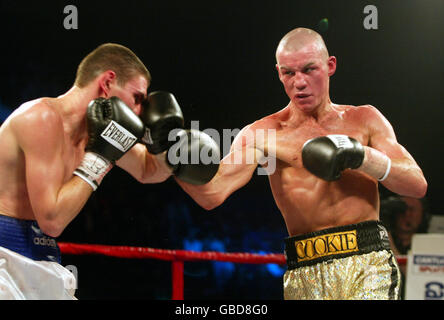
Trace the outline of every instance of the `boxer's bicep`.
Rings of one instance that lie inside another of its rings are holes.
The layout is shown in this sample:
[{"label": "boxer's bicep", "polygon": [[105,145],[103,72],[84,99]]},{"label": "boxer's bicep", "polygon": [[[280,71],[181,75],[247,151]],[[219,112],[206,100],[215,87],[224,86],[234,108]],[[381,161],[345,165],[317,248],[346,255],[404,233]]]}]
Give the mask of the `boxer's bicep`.
[{"label": "boxer's bicep", "polygon": [[210,210],[220,205],[234,192],[248,183],[258,165],[257,159],[262,153],[254,147],[254,141],[251,141],[251,136],[244,136],[245,132],[248,128],[248,126],[237,135],[231,146],[230,151],[220,162],[218,170],[216,174],[211,181],[203,185],[191,185],[176,178],[177,183],[200,205],[206,209]]},{"label": "boxer's bicep", "polygon": [[218,179],[226,184],[229,189],[234,189],[233,191],[245,185],[251,178],[251,177],[258,165],[258,159],[263,157],[263,153],[259,150],[253,147],[245,147],[239,150],[234,150],[222,159],[218,172]]},{"label": "boxer's bicep", "polygon": [[63,125],[57,115],[50,111],[44,111],[40,113],[34,112],[19,120],[16,126],[15,131],[19,145],[23,152],[25,160],[25,169],[27,189],[28,195],[35,214],[46,213],[52,211],[57,199],[58,192],[63,184],[64,168],[62,153]]},{"label": "boxer's bicep", "polygon": [[258,164],[235,163],[229,155],[222,159],[217,172],[213,179],[206,184],[202,185],[194,185],[184,182],[177,178],[176,179],[177,183],[200,205],[205,209],[210,210],[220,205],[234,192],[248,183]]},{"label": "boxer's bicep", "polygon": [[372,112],[369,123],[369,146],[382,152],[392,159],[409,160],[413,160],[412,156],[408,152],[402,145],[398,143],[393,127],[390,123],[377,109],[373,107]]},{"label": "boxer's bicep", "polygon": [[212,188],[210,189],[212,194],[218,195],[219,199],[218,202],[222,202],[232,194],[232,193],[241,188],[249,182],[258,165],[258,161],[260,157],[263,157],[263,153],[250,144],[245,145],[245,144],[238,148],[233,144],[230,153],[221,160],[218,171],[214,178],[210,182]]},{"label": "boxer's bicep", "polygon": [[386,154],[390,159],[390,163],[387,167],[386,176],[382,184],[391,191],[403,195],[418,198],[423,197],[427,190],[427,182],[420,168],[410,153],[397,141],[394,130],[389,122],[379,112],[376,112],[377,117],[372,118],[369,122],[370,126],[369,142],[369,146]]}]

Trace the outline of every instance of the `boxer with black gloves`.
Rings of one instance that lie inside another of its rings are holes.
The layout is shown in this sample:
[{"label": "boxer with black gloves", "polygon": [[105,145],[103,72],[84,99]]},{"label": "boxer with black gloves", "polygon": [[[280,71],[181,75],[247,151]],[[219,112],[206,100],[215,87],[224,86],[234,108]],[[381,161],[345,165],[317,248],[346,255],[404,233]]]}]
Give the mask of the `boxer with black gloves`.
[{"label": "boxer with black gloves", "polygon": [[116,161],[119,159],[129,150],[142,138],[145,132],[143,123],[139,118],[123,101],[116,97],[111,97],[110,99],[100,98],[91,101],[87,110],[87,125],[89,137],[85,150],[85,155],[81,164],[73,173],[86,181],[95,191],[105,175]]},{"label": "boxer with black gloves", "polygon": [[212,180],[206,184],[197,186],[178,181],[186,192],[204,208],[210,210],[221,204],[234,192],[248,183],[259,165],[269,167],[271,161],[263,161],[273,155],[276,161],[274,169],[267,170],[271,191],[285,222],[289,235],[284,241],[288,269],[283,276],[284,299],[399,299],[400,273],[388,240],[387,231],[379,221],[379,202],[378,185],[379,181],[392,192],[416,198],[422,198],[427,190],[427,182],[419,166],[403,146],[399,144],[390,123],[375,107],[368,105],[356,106],[335,104],[331,101],[329,92],[330,78],[336,71],[336,57],[330,56],[321,35],[307,28],[297,28],[287,33],[280,41],[276,51],[276,70],[289,100],[288,104],[280,110],[246,125],[236,137],[229,152],[221,161],[218,171]]},{"label": "boxer with black gloves", "polygon": [[62,95],[52,98],[42,98],[24,103],[5,120],[0,131],[0,174],[2,181],[0,188],[0,263],[0,299],[74,299],[76,280],[71,272],[61,265],[61,256],[56,239],[80,212],[111,166],[115,164],[142,183],[156,183],[165,181],[171,174],[171,168],[148,152],[144,144],[138,143],[145,132],[145,127],[139,117],[151,78],[149,71],[136,55],[129,49],[118,44],[108,43],[98,47],[86,56],[79,65],[73,87]]}]

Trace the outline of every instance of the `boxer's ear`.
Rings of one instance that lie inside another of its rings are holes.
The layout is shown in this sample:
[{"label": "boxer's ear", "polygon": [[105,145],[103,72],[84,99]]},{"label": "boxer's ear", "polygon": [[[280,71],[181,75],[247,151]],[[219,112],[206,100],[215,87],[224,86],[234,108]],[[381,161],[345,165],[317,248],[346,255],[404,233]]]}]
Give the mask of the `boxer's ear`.
[{"label": "boxer's ear", "polygon": [[281,70],[279,64],[275,64],[277,65],[275,66],[278,74],[278,77],[282,83],[282,79],[281,77],[282,75]]},{"label": "boxer's ear", "polygon": [[336,71],[337,61],[335,56],[330,56],[327,61],[328,71],[328,76],[332,76],[335,72]]},{"label": "boxer's ear", "polygon": [[113,85],[116,81],[116,76],[115,72],[111,70],[108,70],[104,72],[98,77],[99,92],[99,96],[104,96],[105,98],[109,98],[110,96],[110,92]]}]

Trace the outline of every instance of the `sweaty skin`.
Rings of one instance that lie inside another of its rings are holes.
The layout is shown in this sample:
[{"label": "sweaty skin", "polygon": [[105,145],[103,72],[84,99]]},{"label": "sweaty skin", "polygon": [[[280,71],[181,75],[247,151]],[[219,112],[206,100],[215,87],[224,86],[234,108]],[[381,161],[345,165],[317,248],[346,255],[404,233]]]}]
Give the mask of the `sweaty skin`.
[{"label": "sweaty skin", "polygon": [[[313,117],[291,117],[291,106],[271,116],[266,120],[269,124],[274,123],[276,130],[276,150],[272,151],[276,154],[277,161],[275,173],[269,176],[269,180],[274,199],[284,218],[290,235],[294,235],[323,229],[331,227],[378,219],[379,199],[376,179],[358,170],[345,170],[340,180],[333,182],[323,181],[307,171],[302,164],[301,152],[303,144],[309,139],[330,134],[343,134],[356,139],[364,146],[368,146],[371,137],[369,128],[365,126],[365,119],[367,115],[372,113],[372,108],[368,106],[355,107],[351,106],[331,105],[327,117],[319,121],[314,120]],[[264,146],[269,154],[268,146]]]},{"label": "sweaty skin", "polygon": [[[391,125],[375,107],[368,105],[358,106],[338,105],[331,102],[329,94],[329,80],[336,70],[336,57],[329,56],[322,38],[311,30],[300,28],[292,31],[282,39],[276,52],[278,75],[290,100],[289,104],[280,111],[257,121],[243,128],[234,141],[229,154],[222,159],[218,173],[208,184],[201,186],[192,186],[175,179],[189,195],[203,207],[209,210],[223,203],[231,193],[245,185],[251,178],[261,159],[261,155],[275,154],[276,160],[276,169],[269,177],[270,186],[276,203],[282,214],[290,236],[311,232],[332,227],[379,219],[378,177],[372,176],[376,167],[385,169],[386,163],[380,163],[368,155],[380,152],[392,159],[392,167],[388,176],[382,183],[391,191],[407,196],[419,198],[425,195],[428,185],[421,170],[406,149],[398,143]],[[329,134],[342,134],[354,138],[363,145],[366,153],[362,166],[356,170],[346,169],[338,181],[328,182],[314,176],[303,167],[301,157],[302,146],[308,139]],[[254,138],[257,131],[269,129],[276,130],[275,143],[268,143],[267,137],[262,141]],[[257,160],[253,163],[244,161],[248,158]],[[244,160],[234,162],[235,158]]]},{"label": "sweaty skin", "polygon": [[[73,171],[79,166],[85,154],[84,148],[88,140],[86,125],[86,111],[88,103],[99,96],[105,97],[118,96],[138,115],[141,111],[141,104],[148,87],[148,81],[142,76],[138,75],[131,79],[123,86],[118,85],[113,71],[105,71],[85,88],[74,86],[65,94],[55,98],[42,98],[25,103],[15,110],[0,128],[0,147],[2,151],[0,155],[0,175],[2,179],[0,186],[0,214],[20,219],[36,220],[44,233],[56,238],[82,209],[92,192],[92,188],[83,180],[73,175]],[[153,183],[163,181],[171,175],[171,169],[148,153],[144,145],[137,144],[115,163],[142,183]]]}]

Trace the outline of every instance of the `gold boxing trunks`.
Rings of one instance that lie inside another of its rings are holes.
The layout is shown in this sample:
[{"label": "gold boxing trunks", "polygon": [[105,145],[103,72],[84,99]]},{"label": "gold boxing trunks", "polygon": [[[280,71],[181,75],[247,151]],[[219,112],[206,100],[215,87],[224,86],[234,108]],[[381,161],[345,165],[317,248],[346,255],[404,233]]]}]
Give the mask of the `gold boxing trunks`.
[{"label": "gold boxing trunks", "polygon": [[284,275],[284,299],[326,299],[345,300],[352,299],[373,300],[400,299],[400,272],[395,258],[390,248],[387,231],[379,221],[367,221],[361,223],[327,229],[285,239],[285,251],[288,268]]}]

